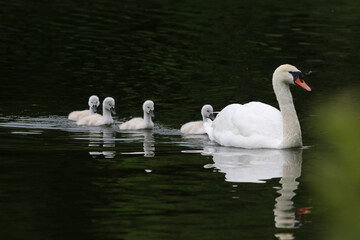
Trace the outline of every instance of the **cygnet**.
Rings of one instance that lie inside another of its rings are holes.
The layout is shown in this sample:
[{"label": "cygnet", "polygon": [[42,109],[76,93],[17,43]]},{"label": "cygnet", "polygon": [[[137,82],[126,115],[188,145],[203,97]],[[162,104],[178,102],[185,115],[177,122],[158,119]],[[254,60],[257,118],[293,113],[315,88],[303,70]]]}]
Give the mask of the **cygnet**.
[{"label": "cygnet", "polygon": [[214,121],[213,108],[211,105],[204,105],[201,110],[201,114],[203,119],[202,121],[195,121],[189,122],[183,125],[182,126],[180,130],[182,134],[204,134],[206,133],[204,129],[204,124],[208,124],[211,125],[212,121],[213,119]]},{"label": "cygnet", "polygon": [[116,115],[115,108],[115,101],[112,97],[108,97],[104,99],[103,104],[103,115],[98,114],[94,114],[84,118],[80,119],[77,123],[79,125],[97,126],[104,125],[112,124],[113,122],[112,115],[110,114]]},{"label": "cygnet", "polygon": [[81,119],[82,118],[89,116],[97,112],[97,108],[100,104],[99,98],[95,95],[91,95],[88,102],[89,108],[89,110],[75,111],[71,112],[68,116],[68,119],[73,121],[77,121]]},{"label": "cygnet", "polygon": [[148,100],[144,102],[143,106],[144,118],[138,117],[139,118],[134,118],[124,123],[119,126],[120,130],[128,130],[147,129],[152,129],[154,125],[153,121],[152,123],[152,118],[154,118],[154,105],[153,101],[149,100]]}]

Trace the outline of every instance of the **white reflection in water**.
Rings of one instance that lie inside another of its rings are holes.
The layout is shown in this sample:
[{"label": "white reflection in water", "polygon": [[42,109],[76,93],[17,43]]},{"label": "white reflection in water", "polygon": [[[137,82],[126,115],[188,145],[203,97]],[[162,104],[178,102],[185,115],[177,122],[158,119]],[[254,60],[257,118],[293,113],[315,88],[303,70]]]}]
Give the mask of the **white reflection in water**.
[{"label": "white reflection in water", "polygon": [[274,237],[276,237],[280,240],[291,240],[295,239],[294,235],[291,233],[278,233],[274,235],[276,236]]},{"label": "white reflection in water", "polygon": [[[91,129],[89,132],[89,142],[88,146],[93,147],[97,147],[114,148],[115,146],[115,133],[114,129],[110,128],[106,128],[102,129]],[[97,156],[101,155],[105,157],[106,158],[114,158],[115,156],[115,151],[90,151],[89,154],[93,156]]]},{"label": "white reflection in water", "polygon": [[128,137],[136,138],[143,137],[143,152],[124,152],[121,154],[133,154],[138,155],[143,154],[145,158],[146,157],[154,157],[155,155],[155,146],[154,142],[153,131],[151,130],[139,130],[135,131],[130,131],[132,132],[127,131],[125,131],[121,133],[126,133]]},{"label": "white reflection in water", "polygon": [[[302,153],[302,149],[272,150],[274,149],[259,149],[255,150],[221,147],[205,147],[202,155],[212,155],[214,163],[205,165],[204,168],[212,168],[216,169],[220,172],[225,173],[225,181],[229,182],[246,183],[264,183],[267,179],[280,178],[281,187],[277,192],[281,195],[275,199],[274,214],[275,226],[278,228],[295,228],[299,227],[300,223],[296,218],[293,199],[299,184],[296,179],[301,176]],[[275,236],[281,239],[292,239],[292,234],[287,233],[282,234],[280,233]]]},{"label": "white reflection in water", "polygon": [[143,146],[144,156],[147,157],[154,157],[155,155],[155,150],[154,139],[153,134],[151,130],[145,130],[143,131],[144,141]]}]

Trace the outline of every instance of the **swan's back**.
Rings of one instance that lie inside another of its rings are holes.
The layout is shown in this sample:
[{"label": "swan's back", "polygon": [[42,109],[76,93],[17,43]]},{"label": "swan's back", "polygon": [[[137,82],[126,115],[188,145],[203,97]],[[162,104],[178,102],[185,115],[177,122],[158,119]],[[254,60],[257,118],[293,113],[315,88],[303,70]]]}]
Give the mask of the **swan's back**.
[{"label": "swan's back", "polygon": [[140,129],[151,128],[154,126],[146,126],[146,125],[143,118],[139,117],[135,118],[134,118],[124,123],[119,126],[120,130],[133,130]]},{"label": "swan's back", "polygon": [[77,121],[77,124],[80,125],[97,126],[102,125],[104,124],[103,120],[103,116],[99,114],[92,114],[92,115],[82,118]]},{"label": "swan's back", "polygon": [[247,148],[277,148],[282,139],[282,117],[279,110],[269,105],[258,102],[251,102],[243,105],[239,104],[231,104],[224,108],[217,116],[213,123],[213,136],[216,141],[222,145]]},{"label": "swan's back", "polygon": [[205,134],[205,132],[203,126],[203,121],[191,121],[193,122],[189,122],[183,125],[182,124],[181,130],[180,128],[181,133],[186,134]]},{"label": "swan's back", "polygon": [[68,116],[68,119],[73,121],[77,121],[82,118],[86,117],[90,115],[90,111],[88,110],[84,110],[80,111],[75,111],[71,112]]}]

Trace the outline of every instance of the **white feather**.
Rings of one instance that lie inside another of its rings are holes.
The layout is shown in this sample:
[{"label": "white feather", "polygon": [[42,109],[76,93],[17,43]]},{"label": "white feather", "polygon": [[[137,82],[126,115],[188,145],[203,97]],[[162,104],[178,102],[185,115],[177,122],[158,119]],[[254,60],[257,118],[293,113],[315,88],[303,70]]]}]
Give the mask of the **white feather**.
[{"label": "white feather", "polygon": [[95,95],[93,95],[89,97],[88,106],[89,104],[89,110],[75,111],[71,112],[68,116],[68,119],[73,121],[77,121],[82,118],[89,116],[95,113],[94,110],[94,108],[98,107],[100,103],[99,100],[99,98]]},{"label": "white feather", "polygon": [[204,105],[201,110],[201,114],[203,119],[202,121],[195,121],[189,122],[183,125],[182,126],[180,129],[181,133],[184,134],[206,134],[203,123],[204,124],[206,123],[211,125],[212,121],[209,119],[210,115],[213,115],[213,110],[212,106],[207,104],[208,105]]},{"label": "white feather", "polygon": [[229,146],[245,148],[276,148],[278,149],[296,147],[302,146],[301,129],[293,103],[291,93],[288,85],[294,82],[293,76],[289,72],[301,72],[293,66],[287,64],[281,66],[276,69],[273,75],[273,86],[281,111],[269,105],[259,102],[251,102],[243,105],[239,104],[232,104],[225,107],[217,116],[208,132],[209,138],[224,146]]},{"label": "white feather", "polygon": [[144,102],[143,106],[144,118],[139,117],[135,118],[132,119],[124,123],[119,126],[120,130],[128,130],[147,129],[152,129],[154,125],[153,121],[152,123],[151,114],[153,110],[154,112],[154,103],[150,100],[148,100]]},{"label": "white feather", "polygon": [[97,114],[93,114],[89,116],[82,118],[76,122],[78,123],[76,124],[81,125],[96,126],[112,124],[113,122],[112,115],[111,117],[111,112],[115,107],[115,101],[113,98],[109,97],[108,97],[104,99],[103,104],[103,115]]}]

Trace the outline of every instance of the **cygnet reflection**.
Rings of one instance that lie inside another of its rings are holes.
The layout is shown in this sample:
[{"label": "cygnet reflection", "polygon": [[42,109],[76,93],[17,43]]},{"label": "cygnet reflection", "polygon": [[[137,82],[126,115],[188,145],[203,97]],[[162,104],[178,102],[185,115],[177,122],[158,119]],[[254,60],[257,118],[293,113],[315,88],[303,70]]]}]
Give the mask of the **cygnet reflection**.
[{"label": "cygnet reflection", "polygon": [[[115,133],[114,129],[110,128],[104,128],[102,129],[94,130],[90,130],[89,135],[89,142],[88,146],[91,147],[95,147],[114,148],[115,146]],[[103,156],[106,158],[114,158],[115,156],[115,151],[90,151],[89,154],[93,156]]]},{"label": "cygnet reflection", "polygon": [[274,215],[275,225],[278,228],[296,228],[300,225],[295,213],[294,204],[292,198],[296,195],[295,191],[300,183],[295,180],[301,176],[302,153],[302,149],[288,149],[284,150],[266,149],[257,149],[255,150],[234,148],[218,147],[206,147],[202,154],[212,156],[214,163],[205,165],[204,168],[215,168],[220,172],[225,173],[225,181],[229,182],[246,183],[264,183],[268,180],[274,178],[280,178],[281,188],[277,192],[281,195],[275,199]]},{"label": "cygnet reflection", "polygon": [[152,130],[143,130],[144,138],[143,146],[144,156],[147,157],[154,157],[155,155],[155,150],[154,139],[153,135]]},{"label": "cygnet reflection", "polygon": [[[182,134],[181,136],[183,141],[181,142],[181,146],[184,146],[192,148],[192,150],[182,150],[183,153],[202,153],[203,151],[204,146],[207,146],[216,145],[212,142],[211,142],[206,134]],[[198,150],[193,150],[195,148]]]},{"label": "cygnet reflection", "polygon": [[127,137],[136,139],[140,137],[143,137],[143,151],[141,152],[124,152],[121,154],[135,154],[135,155],[139,154],[143,154],[145,158],[146,157],[154,157],[155,155],[155,147],[154,142],[153,131],[151,130],[147,130],[143,129],[145,130],[138,130],[131,132],[127,131],[126,134]]}]

